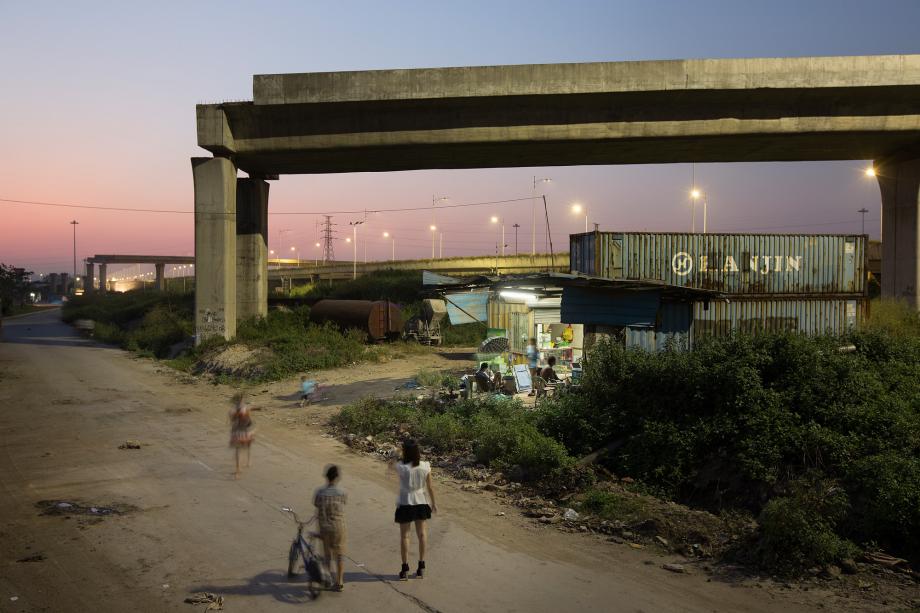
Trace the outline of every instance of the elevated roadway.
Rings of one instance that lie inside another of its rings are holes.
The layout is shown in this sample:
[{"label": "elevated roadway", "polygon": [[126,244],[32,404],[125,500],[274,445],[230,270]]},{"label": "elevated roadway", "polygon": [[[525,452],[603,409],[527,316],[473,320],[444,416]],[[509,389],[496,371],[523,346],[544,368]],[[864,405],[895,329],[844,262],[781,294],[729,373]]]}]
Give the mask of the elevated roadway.
[{"label": "elevated roadway", "polygon": [[[875,159],[883,206],[883,295],[920,304],[918,250],[920,183],[920,55],[646,61],[255,75],[252,101],[197,106],[198,144],[215,157],[192,159],[195,188],[198,299],[196,307],[199,336],[234,336],[237,319],[265,313],[267,301],[265,245],[269,180],[285,174],[557,165]],[[249,178],[237,179],[237,169],[247,171]]]}]

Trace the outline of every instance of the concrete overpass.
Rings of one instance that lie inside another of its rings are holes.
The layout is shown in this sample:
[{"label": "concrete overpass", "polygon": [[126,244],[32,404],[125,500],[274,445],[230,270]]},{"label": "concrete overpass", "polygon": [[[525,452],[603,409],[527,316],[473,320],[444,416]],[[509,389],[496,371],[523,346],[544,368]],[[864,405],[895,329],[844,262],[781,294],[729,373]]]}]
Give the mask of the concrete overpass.
[{"label": "concrete overpass", "polygon": [[[155,266],[155,287],[161,290],[165,289],[165,265],[195,265],[195,258],[191,256],[134,255],[95,255],[85,259],[86,270],[84,278],[92,280],[96,279],[95,270],[95,265],[99,264],[99,290],[103,292],[107,291],[107,264],[146,264]],[[91,293],[94,289],[92,281],[89,285],[84,284],[84,293]]]},{"label": "concrete overpass", "polygon": [[[197,278],[196,318],[199,336],[234,336],[237,319],[264,314],[267,308],[266,257],[268,182],[282,174],[408,170],[412,169],[689,162],[785,161],[875,159],[883,206],[883,295],[920,304],[920,269],[918,265],[918,195],[920,191],[920,55],[617,62],[265,75],[254,76],[253,101],[197,106],[198,143],[215,157],[192,159],[195,189]],[[246,171],[250,178],[236,179],[237,169]]]},{"label": "concrete overpass", "polygon": [[[569,268],[568,253],[556,253],[553,257],[548,254],[492,256],[471,256],[433,259],[361,262],[356,263],[339,261],[330,263],[306,264],[302,262],[295,267],[297,260],[270,260],[269,263],[282,262],[280,267],[268,270],[268,279],[328,280],[350,280],[354,274],[361,276],[384,270],[427,270],[447,275],[468,275],[511,274],[548,271],[567,272]],[[290,267],[285,267],[283,262],[290,262]]]}]

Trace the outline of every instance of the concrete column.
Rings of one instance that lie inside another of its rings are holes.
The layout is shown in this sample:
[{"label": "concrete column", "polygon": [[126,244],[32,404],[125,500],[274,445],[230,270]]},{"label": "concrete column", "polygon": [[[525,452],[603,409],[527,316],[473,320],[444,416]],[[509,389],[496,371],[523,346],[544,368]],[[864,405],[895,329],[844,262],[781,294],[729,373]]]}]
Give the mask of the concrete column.
[{"label": "concrete column", "polygon": [[882,298],[904,300],[915,309],[920,309],[920,240],[920,173],[920,159],[895,161],[882,161],[875,166],[882,199]]},{"label": "concrete column", "polygon": [[84,288],[84,295],[91,295],[94,290],[95,265],[91,262],[85,262],[85,273],[83,286]]},{"label": "concrete column", "polygon": [[155,288],[159,291],[165,291],[166,288],[165,283],[165,263],[155,263]]},{"label": "concrete column", "polygon": [[99,263],[99,290],[101,294],[107,292],[107,264],[103,263]]},{"label": "concrete column", "polygon": [[196,343],[217,336],[228,340],[235,337],[237,320],[236,310],[236,167],[229,159],[218,158],[192,158],[195,206],[195,277]]},{"label": "concrete column", "polygon": [[237,178],[236,207],[236,242],[237,322],[253,317],[267,317],[268,280],[267,259],[267,243],[268,221],[267,210],[269,191],[269,184],[259,178]]}]

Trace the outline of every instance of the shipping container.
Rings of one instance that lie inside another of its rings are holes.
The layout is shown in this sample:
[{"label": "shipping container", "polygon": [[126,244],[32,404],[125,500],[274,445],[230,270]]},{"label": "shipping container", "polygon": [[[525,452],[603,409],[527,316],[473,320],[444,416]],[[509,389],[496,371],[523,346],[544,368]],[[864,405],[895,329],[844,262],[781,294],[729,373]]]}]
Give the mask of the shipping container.
[{"label": "shipping container", "polygon": [[570,236],[570,266],[573,273],[613,279],[654,280],[677,286],[714,290],[732,295],[866,295],[867,258],[866,237],[862,235],[809,235],[634,233],[593,232]]},{"label": "shipping container", "polygon": [[709,302],[708,307],[702,302],[695,303],[693,309],[693,337],[698,339],[708,336],[725,336],[733,331],[753,333],[760,331],[785,331],[802,333],[810,335],[831,334],[841,334],[858,325],[865,320],[868,314],[868,299],[864,297],[827,299],[816,298],[806,299],[746,299]]}]

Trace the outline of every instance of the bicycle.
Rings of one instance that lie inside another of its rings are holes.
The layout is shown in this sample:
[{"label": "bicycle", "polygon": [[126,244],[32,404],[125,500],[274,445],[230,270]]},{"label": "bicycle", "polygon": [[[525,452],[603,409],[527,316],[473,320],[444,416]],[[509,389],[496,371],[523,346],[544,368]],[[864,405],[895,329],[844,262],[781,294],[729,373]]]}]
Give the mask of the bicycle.
[{"label": "bicycle", "polygon": [[282,507],[282,511],[291,514],[298,527],[297,534],[289,550],[288,569],[288,579],[296,577],[298,562],[302,560],[304,569],[308,576],[308,590],[312,598],[317,598],[320,594],[321,589],[331,585],[331,578],[325,567],[323,560],[317,553],[316,541],[321,536],[316,532],[308,532],[305,538],[304,533],[304,528],[315,520],[315,516],[305,522],[301,521],[293,510],[288,507]]}]

